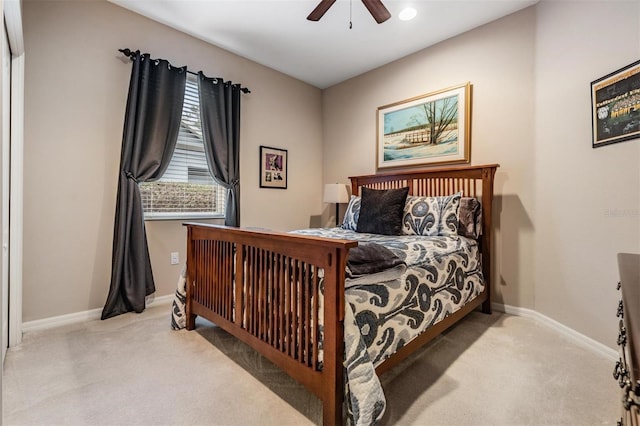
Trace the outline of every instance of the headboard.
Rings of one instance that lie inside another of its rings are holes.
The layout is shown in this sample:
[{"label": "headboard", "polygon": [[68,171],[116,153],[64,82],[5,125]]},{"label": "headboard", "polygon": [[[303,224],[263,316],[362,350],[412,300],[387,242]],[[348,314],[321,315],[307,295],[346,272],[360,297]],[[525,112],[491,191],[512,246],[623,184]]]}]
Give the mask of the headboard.
[{"label": "headboard", "polygon": [[362,187],[374,189],[391,189],[405,187],[409,187],[409,194],[416,196],[447,196],[461,191],[465,197],[475,197],[481,201],[482,215],[482,235],[480,239],[480,249],[482,254],[483,270],[484,277],[490,288],[491,278],[490,270],[492,247],[492,210],[495,172],[499,166],[498,164],[436,168],[423,170],[403,171],[350,177],[353,195],[359,195]]}]

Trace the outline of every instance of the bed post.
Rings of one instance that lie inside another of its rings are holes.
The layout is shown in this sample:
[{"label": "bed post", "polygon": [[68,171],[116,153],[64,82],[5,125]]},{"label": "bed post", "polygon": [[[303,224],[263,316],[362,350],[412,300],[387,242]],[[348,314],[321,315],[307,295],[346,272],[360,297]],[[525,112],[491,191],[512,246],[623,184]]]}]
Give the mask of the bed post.
[{"label": "bed post", "polygon": [[360,195],[359,194],[359,186],[357,177],[350,177],[351,182],[351,186],[352,190],[351,191],[351,195],[356,196]]},{"label": "bed post", "polygon": [[346,262],[349,249],[336,249],[330,275],[332,279],[328,281],[325,275],[324,306],[325,321],[324,334],[324,349],[325,353],[323,371],[328,376],[323,382],[323,426],[341,425],[344,419],[342,411],[344,396],[344,324],[345,300],[345,290],[344,286]]},{"label": "bed post", "polygon": [[186,293],[185,314],[186,318],[186,330],[195,330],[195,324],[196,316],[193,312],[192,304],[193,294],[193,279],[195,268],[194,250],[193,231],[191,227],[188,227],[187,232],[187,264],[185,281]]},{"label": "bed post", "polygon": [[492,235],[492,215],[493,193],[494,178],[497,166],[483,167],[482,174],[482,207],[483,211],[482,224],[482,237],[481,241],[482,263],[483,274],[486,282],[487,299],[482,303],[482,312],[488,314],[492,314],[491,297],[491,288],[492,284],[491,271]]}]

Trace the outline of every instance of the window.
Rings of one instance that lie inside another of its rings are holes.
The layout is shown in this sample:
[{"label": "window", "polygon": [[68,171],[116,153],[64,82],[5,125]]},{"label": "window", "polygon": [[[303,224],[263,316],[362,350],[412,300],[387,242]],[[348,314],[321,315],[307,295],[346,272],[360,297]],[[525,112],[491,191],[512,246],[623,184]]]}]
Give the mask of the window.
[{"label": "window", "polygon": [[209,172],[205,156],[200,119],[198,87],[197,77],[189,73],[187,77],[181,123],[176,147],[169,165],[162,178],[154,182],[147,182],[140,184],[145,219],[164,219],[198,217],[219,217],[224,215],[226,202],[226,189],[216,183]]}]

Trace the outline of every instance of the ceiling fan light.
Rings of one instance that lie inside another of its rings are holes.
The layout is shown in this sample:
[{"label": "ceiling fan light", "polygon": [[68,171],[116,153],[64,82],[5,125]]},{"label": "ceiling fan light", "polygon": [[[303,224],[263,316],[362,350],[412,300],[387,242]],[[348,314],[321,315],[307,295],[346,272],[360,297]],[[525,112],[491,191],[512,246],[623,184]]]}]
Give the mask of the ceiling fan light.
[{"label": "ceiling fan light", "polygon": [[398,16],[400,20],[405,21],[411,20],[411,19],[415,18],[417,14],[417,10],[411,7],[407,7],[400,12]]}]

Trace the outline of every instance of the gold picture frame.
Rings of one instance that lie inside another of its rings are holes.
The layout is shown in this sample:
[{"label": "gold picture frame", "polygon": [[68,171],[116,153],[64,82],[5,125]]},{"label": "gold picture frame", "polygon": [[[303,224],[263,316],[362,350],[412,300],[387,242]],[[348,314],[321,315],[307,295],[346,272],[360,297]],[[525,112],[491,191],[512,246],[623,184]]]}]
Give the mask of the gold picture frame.
[{"label": "gold picture frame", "polygon": [[470,162],[471,84],[466,83],[379,107],[377,111],[377,169],[386,168],[449,164]]},{"label": "gold picture frame", "polygon": [[628,140],[640,138],[640,61],[637,61],[592,82],[591,86],[592,148],[600,147]]}]

